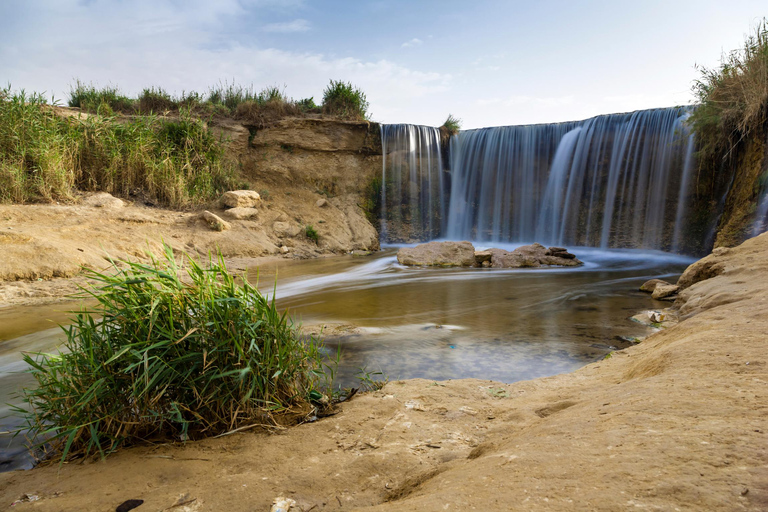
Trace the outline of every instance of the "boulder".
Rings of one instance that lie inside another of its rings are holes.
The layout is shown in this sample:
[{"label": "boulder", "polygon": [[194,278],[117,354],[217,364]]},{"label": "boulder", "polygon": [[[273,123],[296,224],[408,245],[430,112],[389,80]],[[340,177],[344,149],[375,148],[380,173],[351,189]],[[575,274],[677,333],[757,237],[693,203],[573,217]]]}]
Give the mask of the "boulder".
[{"label": "boulder", "polygon": [[237,220],[245,220],[255,218],[258,214],[258,210],[254,208],[244,207],[234,207],[224,211],[222,215],[230,219]]},{"label": "boulder", "polygon": [[108,193],[103,192],[91,195],[83,200],[83,204],[87,206],[102,208],[113,209],[123,208],[124,202]]},{"label": "boulder", "polygon": [[667,298],[675,294],[679,291],[680,287],[676,285],[666,284],[657,284],[654,289],[652,293],[652,298],[659,300]]},{"label": "boulder", "polygon": [[286,237],[294,237],[298,235],[300,231],[299,227],[287,222],[277,221],[273,223],[272,228],[275,234],[276,235],[281,238]]},{"label": "boulder", "polygon": [[644,292],[653,293],[656,287],[660,285],[670,286],[671,284],[663,280],[659,279],[652,279],[642,284],[639,290]]},{"label": "boulder", "polygon": [[256,206],[260,200],[260,196],[257,192],[249,190],[237,190],[225,192],[221,197],[220,200],[221,205],[228,208],[240,207],[249,208]]},{"label": "boulder", "polygon": [[418,245],[414,247],[405,247],[400,249],[397,255],[397,259],[400,264],[411,266],[467,267],[475,265],[475,251],[473,245],[468,241],[456,242],[446,241],[444,242],[430,242]]},{"label": "boulder", "polygon": [[208,211],[205,211],[200,214],[200,218],[204,220],[208,224],[211,229],[218,231],[222,231],[227,230],[231,228],[231,224],[225,221],[218,216]]},{"label": "boulder", "polygon": [[327,207],[329,204],[327,200],[328,199],[322,198],[320,199],[318,199],[315,204],[316,206],[321,208],[323,207]]},{"label": "boulder", "polygon": [[545,248],[542,244],[535,243],[533,244],[519,247],[510,252],[502,249],[493,248],[488,250],[491,254],[491,266],[494,268],[519,268],[549,266],[578,266],[583,263],[564,248],[557,247]]}]

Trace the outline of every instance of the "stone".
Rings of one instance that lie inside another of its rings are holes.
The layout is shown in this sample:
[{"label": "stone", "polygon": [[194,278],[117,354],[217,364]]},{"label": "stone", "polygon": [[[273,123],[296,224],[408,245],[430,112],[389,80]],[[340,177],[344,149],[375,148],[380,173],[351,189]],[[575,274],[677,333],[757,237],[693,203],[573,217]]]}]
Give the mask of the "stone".
[{"label": "stone", "polygon": [[217,231],[222,231],[227,230],[231,228],[231,224],[225,221],[218,216],[208,211],[205,211],[200,214],[200,218],[207,222],[210,228]]},{"label": "stone", "polygon": [[289,252],[289,248],[286,246],[284,245],[280,247],[280,252],[283,254],[288,254]]},{"label": "stone", "polygon": [[486,262],[490,262],[492,257],[491,251],[486,250],[484,251],[475,251],[474,256],[476,265],[481,266]]},{"label": "stone", "polygon": [[680,287],[676,285],[666,284],[657,284],[654,289],[652,293],[652,298],[658,300],[662,299],[667,298],[675,294],[679,291]]},{"label": "stone", "polygon": [[534,268],[544,266],[578,266],[583,264],[573,255],[563,248],[556,247],[548,249],[537,243],[533,244],[519,247],[510,252],[502,249],[494,248],[488,250],[491,254],[491,266],[494,268]]},{"label": "stone", "polygon": [[235,220],[245,220],[254,218],[258,215],[258,211],[256,208],[244,207],[234,207],[224,211],[222,215],[230,219]]},{"label": "stone", "polygon": [[228,208],[241,207],[250,208],[256,206],[260,200],[260,196],[257,192],[249,190],[237,190],[225,192],[221,197],[220,200],[221,205]]},{"label": "stone", "polygon": [[653,293],[656,287],[660,285],[664,285],[668,286],[671,284],[661,279],[652,279],[642,284],[639,290],[644,292]]},{"label": "stone", "polygon": [[116,209],[124,207],[124,202],[108,193],[102,192],[91,195],[83,200],[83,204],[93,207],[111,209]]},{"label": "stone", "polygon": [[322,199],[318,199],[315,204],[316,206],[322,208],[322,207],[326,207],[329,205],[328,201],[324,198],[320,198]]},{"label": "stone", "polygon": [[458,242],[447,241],[445,242],[430,242],[418,245],[414,247],[405,247],[398,250],[397,259],[401,265],[415,266],[467,267],[475,265],[475,250],[471,243],[466,241]]},{"label": "stone", "polygon": [[296,226],[288,222],[277,221],[273,223],[272,228],[275,234],[279,237],[296,237],[299,233],[299,228]]}]

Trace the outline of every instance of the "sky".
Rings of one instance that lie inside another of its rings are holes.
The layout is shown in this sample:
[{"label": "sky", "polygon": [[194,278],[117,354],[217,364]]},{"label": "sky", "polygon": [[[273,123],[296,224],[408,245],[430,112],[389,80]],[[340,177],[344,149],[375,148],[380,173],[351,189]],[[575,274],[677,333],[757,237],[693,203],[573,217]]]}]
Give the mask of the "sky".
[{"label": "sky", "polygon": [[698,74],[696,66],[716,67],[722,53],[740,47],[746,35],[768,11],[766,0],[565,1],[333,0],[0,0],[0,85],[44,93],[65,103],[71,85],[78,79],[87,83],[118,86],[123,93],[135,97],[144,87],[159,86],[176,94],[189,90],[204,91],[223,80],[260,88],[277,85],[293,98],[313,97],[318,104],[330,79],[351,82],[366,92],[373,121],[441,125],[449,113],[461,119],[463,128],[578,120],[601,114],[693,103],[691,87]]}]

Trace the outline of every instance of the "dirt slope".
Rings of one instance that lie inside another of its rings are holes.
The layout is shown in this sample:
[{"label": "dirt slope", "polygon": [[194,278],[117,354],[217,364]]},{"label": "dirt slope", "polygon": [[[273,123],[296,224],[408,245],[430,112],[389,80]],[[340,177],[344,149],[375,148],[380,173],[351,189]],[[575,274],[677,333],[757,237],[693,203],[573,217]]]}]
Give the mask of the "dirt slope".
[{"label": "dirt slope", "polygon": [[246,433],[180,446],[163,445],[126,450],[104,461],[0,474],[0,506],[6,506],[26,493],[40,496],[39,501],[17,504],[12,510],[112,510],[125,499],[145,499],[138,511],[168,510],[182,494],[191,502],[169,510],[267,511],[276,495],[293,497],[299,510],[441,511],[446,510],[768,510],[768,376],[765,335],[768,330],[768,238],[766,234],[693,265],[680,280],[688,286],[676,304],[685,320],[633,347],[573,373],[508,385],[477,380],[438,382],[415,380],[390,383],[381,391],[351,400],[336,416],[271,435]]}]

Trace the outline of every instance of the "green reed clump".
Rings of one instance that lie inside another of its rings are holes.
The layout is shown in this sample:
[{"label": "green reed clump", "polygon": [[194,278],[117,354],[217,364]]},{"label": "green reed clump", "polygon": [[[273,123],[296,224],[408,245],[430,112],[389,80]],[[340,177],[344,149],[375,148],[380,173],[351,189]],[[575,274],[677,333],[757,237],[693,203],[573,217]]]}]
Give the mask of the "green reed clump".
[{"label": "green reed clump", "polygon": [[697,135],[700,149],[700,161],[706,164],[720,161],[729,155],[732,149],[751,133],[765,124],[768,118],[768,20],[763,19],[751,34],[746,37],[743,48],[723,55],[719,68],[700,68],[700,78],[694,83],[693,90],[700,103],[691,116],[690,121]]},{"label": "green reed clump", "polygon": [[445,131],[448,136],[456,135],[460,130],[461,126],[461,119],[455,117],[450,113],[447,118],[443,124],[440,128]]},{"label": "green reed clump", "polygon": [[161,113],[171,111],[179,110],[180,102],[174,98],[167,92],[163,89],[159,87],[151,87],[143,89],[136,102],[138,111],[145,113]]},{"label": "green reed clump", "polygon": [[87,112],[108,114],[119,113],[133,113],[136,101],[120,93],[118,87],[108,86],[98,88],[93,84],[86,84],[77,79],[74,86],[70,87],[68,105],[71,107],[77,107]]},{"label": "green reed clump", "polygon": [[311,225],[306,225],[304,231],[306,238],[312,241],[316,244],[319,242],[319,235],[315,228]]},{"label": "green reed clump", "polygon": [[324,91],[323,98],[323,113],[346,119],[360,120],[364,120],[368,118],[368,110],[369,104],[363,91],[349,83],[331,80],[329,84]]},{"label": "green reed clump", "polygon": [[27,425],[32,436],[45,440],[47,447],[65,460],[74,456],[105,455],[123,446],[159,439],[196,439],[256,425],[274,426],[278,412],[309,412],[309,401],[324,396],[317,389],[325,376],[321,345],[314,339],[303,339],[291,319],[247,281],[240,285],[227,270],[221,257],[205,267],[188,258],[186,267],[176,263],[172,249],[166,245],[162,259],[152,256],[149,263],[114,264],[108,273],[88,272],[96,284],[85,292],[96,300],[96,306],[78,313],[71,326],[63,328],[68,337],[60,354],[28,354],[24,357],[38,386],[24,391]]}]

